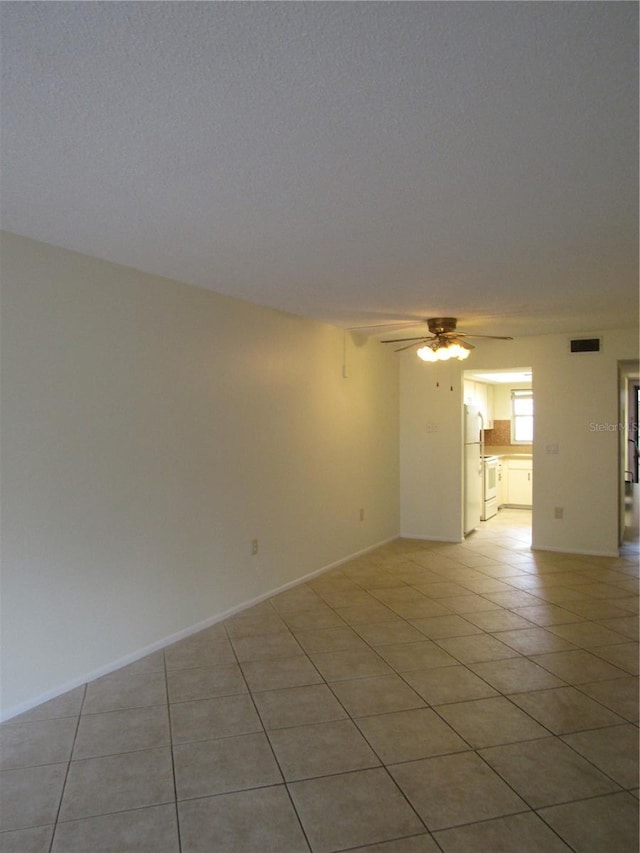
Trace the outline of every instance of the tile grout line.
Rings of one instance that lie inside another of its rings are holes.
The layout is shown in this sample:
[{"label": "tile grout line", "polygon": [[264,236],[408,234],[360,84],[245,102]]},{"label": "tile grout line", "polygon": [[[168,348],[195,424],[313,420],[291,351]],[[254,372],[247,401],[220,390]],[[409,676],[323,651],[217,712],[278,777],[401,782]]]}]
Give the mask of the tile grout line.
[{"label": "tile grout line", "polygon": [[49,849],[49,853],[53,850],[56,835],[65,792],[73,758],[73,754],[76,742],[82,715],[82,711],[85,702],[87,689],[87,684],[83,684],[83,690],[82,699],[78,713],[77,720],[64,779],[61,790],[60,798],[53,825],[53,829]]},{"label": "tile grout line", "polygon": [[[332,682],[328,682],[320,672],[325,683],[329,688],[348,716],[348,718],[356,728],[380,763],[380,769],[384,769],[388,778],[419,820],[425,828],[430,837],[434,838],[433,834],[422,817],[418,813],[409,799],[407,795],[402,789],[392,775],[386,762],[383,761],[381,756],[358,725],[357,718],[354,718],[335,693],[331,686]],[[403,677],[401,672],[399,672],[380,655],[375,647],[358,632],[357,626],[350,625],[352,631],[357,634],[368,647],[370,651],[372,651],[393,670],[394,674],[401,678],[404,683],[418,696],[421,696],[415,690]],[[432,710],[442,722],[464,742],[468,745],[468,750],[462,751],[466,753],[472,752],[477,755],[477,752],[466,739],[449,724],[437,711],[432,705],[426,702],[425,710]],[[396,614],[396,618],[400,620],[405,624],[410,625],[409,620],[399,614]],[[326,774],[321,777],[308,777],[311,778],[325,778],[332,775],[343,775],[339,773],[334,774]],[[456,752],[452,753],[442,753],[438,756],[430,756],[436,757],[459,754]],[[414,763],[412,762],[425,759],[416,759],[406,762],[395,762],[401,764],[405,764]],[[369,593],[365,586],[364,588],[361,583],[356,582],[358,586],[366,592]],[[425,641],[429,642],[433,642],[433,640],[425,636]],[[410,645],[410,643],[389,644],[392,645]],[[375,716],[384,716],[386,712],[382,712]],[[409,584],[406,584],[407,588],[416,589]],[[335,611],[332,605],[328,605],[331,609]],[[467,669],[466,665],[461,662],[460,663]],[[349,772],[362,772],[358,770]],[[366,676],[361,679],[366,681]],[[458,615],[452,611],[452,615]],[[426,595],[425,599],[430,600]],[[533,811],[530,807],[528,811]],[[517,792],[514,791],[518,797]]]},{"label": "tile grout line", "polygon": [[[362,768],[352,771],[347,771],[319,776],[308,777],[309,779],[326,778],[333,776],[339,776],[349,772],[355,773],[370,769],[380,769],[384,770],[394,787],[400,794],[409,806],[416,817],[424,827],[429,836],[432,837],[430,832],[424,821],[417,812],[404,792],[390,773],[386,764],[376,750],[369,740],[359,727],[356,721],[331,687],[331,683],[327,681],[320,671],[319,676],[323,679],[323,683],[327,686],[331,693],[347,715],[346,719],[352,724],[369,747],[379,762],[380,765],[369,768]],[[289,789],[289,784],[283,772],[274,750],[268,730],[264,726],[266,735],[279,768],[284,780],[287,792],[310,849],[313,852],[313,848],[307,835]],[[306,656],[310,660],[307,652],[303,649]],[[354,626],[349,626],[356,633]],[[333,607],[328,605],[334,613]],[[368,645],[367,641],[362,638],[364,642]],[[376,651],[369,646],[370,650]],[[306,781],[304,780],[294,780],[297,781]],[[291,727],[298,728],[301,726]],[[259,716],[259,711],[256,707]]]},{"label": "tile grout line", "polygon": [[[629,793],[636,788],[634,787],[626,787],[619,782],[608,773],[600,767],[599,767],[588,757],[584,755],[574,748],[571,744],[566,742],[563,738],[568,735],[558,735],[557,738],[574,752],[577,756],[591,765],[596,771],[605,776],[618,786],[621,791],[615,792],[610,792],[613,794],[623,792]],[[620,723],[613,726],[606,726],[599,729],[593,729],[587,730],[588,732],[601,731],[611,728],[616,728],[620,727]],[[573,732],[567,734],[580,734],[583,732]],[[607,796],[605,794],[599,796]]]},{"label": "tile grout line", "polygon": [[[569,841],[564,839],[555,828],[554,826],[547,821],[544,815],[540,813],[543,809],[550,807],[546,806],[538,809],[534,809],[533,812],[538,818],[543,821],[544,825],[554,833],[560,840],[563,843],[570,849],[575,850],[569,843]],[[584,802],[588,800],[594,800],[604,796],[616,796],[619,792],[613,792],[609,794],[600,795],[584,798],[575,802]],[[564,805],[554,803],[553,806],[560,805]]]},{"label": "tile grout line", "polygon": [[175,763],[174,744],[172,724],[171,707],[169,692],[169,683],[166,659],[163,648],[162,656],[166,703],[168,731],[171,760],[173,788],[174,794],[174,810],[179,853],[182,853],[182,845],[181,828],[178,804],[177,781]]},{"label": "tile grout line", "polygon": [[[534,718],[523,709],[519,708],[509,697],[501,691],[498,691],[500,697],[503,698],[507,699],[514,708],[523,713],[530,719],[535,723],[545,729],[548,733],[548,735],[544,735],[540,736],[545,738],[549,736],[553,737],[560,741],[560,737],[559,735],[555,735],[552,731],[547,728],[548,727]],[[479,758],[483,759],[484,763],[489,767],[489,769],[496,773],[514,792],[517,796],[521,798],[529,807],[529,812],[531,812],[536,813],[532,806],[531,807],[524,798],[513,788],[512,787],[501,775],[492,767],[485,761],[484,761],[483,757],[478,754],[478,751],[469,744],[474,753],[474,754],[478,755]],[[433,705],[428,704],[428,708],[429,706],[443,722],[451,728],[464,741],[468,743],[465,739],[456,729],[451,727],[447,720],[442,717],[439,713],[436,707],[432,706]],[[529,656],[524,654],[520,652],[516,649],[513,650],[517,652],[518,656],[518,657],[522,657],[523,659],[530,660]],[[407,624],[410,624],[407,619],[399,614],[397,614],[397,617]],[[364,638],[361,637],[364,641],[373,651],[377,653],[377,649],[373,648],[369,642]],[[405,683],[408,683],[403,677],[401,672],[399,672],[392,666],[397,675],[401,677]],[[491,632],[480,629],[483,631],[483,635],[488,636],[493,636]],[[509,612],[513,612],[508,608],[510,607],[504,607],[503,605],[499,605],[502,611],[503,610],[507,610]],[[467,669],[467,670],[472,672],[472,670],[469,670],[465,663],[463,661],[459,661],[459,663]],[[390,776],[390,774],[387,765],[383,763],[382,767],[383,766],[387,772],[389,776]],[[378,755],[377,754],[367,739],[365,735],[361,732],[365,738],[376,755]],[[365,592],[369,592],[362,584],[358,584]],[[602,772],[599,768],[594,765],[590,762],[589,762],[597,771]],[[541,605],[547,604],[544,600],[540,599],[540,601]],[[356,633],[358,633],[357,627],[352,626]],[[542,629],[543,630],[547,630],[542,626],[535,626],[533,627],[538,627]],[[458,614],[454,612],[455,614],[461,616],[464,620],[464,614]],[[416,589],[411,584],[407,585],[411,588]],[[554,833],[554,834],[558,835],[552,827],[550,827]],[[615,784],[619,784],[613,779],[611,781]],[[410,806],[411,804],[408,800],[404,794],[404,792],[402,792],[405,797],[409,803]],[[576,752],[578,751],[572,750],[573,751],[578,755],[580,754]],[[522,741],[514,741],[514,743],[518,743]],[[395,783],[395,780],[393,780],[393,777],[390,777],[394,783]],[[402,643],[397,643],[399,644],[393,644],[396,645],[402,645]],[[536,691],[524,691],[527,692],[538,692]],[[540,738],[534,738],[530,740],[535,740]],[[436,645],[441,645],[439,644],[438,644],[436,639]],[[427,826],[427,831],[431,832],[430,831]],[[567,686],[571,686],[573,685],[567,684]],[[530,661],[534,664],[536,662]],[[424,597],[428,598],[430,597],[426,596]],[[426,638],[430,640],[432,639],[430,638]],[[455,655],[451,656],[455,658]],[[563,679],[559,679],[563,681],[565,680]],[[527,629],[521,629],[524,630],[529,630]],[[396,787],[398,787],[397,784],[396,782]],[[577,647],[575,648],[581,648],[579,647],[575,646]],[[445,651],[449,651],[447,650],[445,649]],[[407,686],[411,687],[411,685]],[[488,686],[492,687],[492,685]],[[564,741],[560,742],[564,743]],[[605,776],[608,774],[604,774]],[[621,790],[625,790],[623,789],[621,788]],[[581,798],[579,799],[583,799],[585,798]],[[417,591],[421,592],[420,590]],[[489,600],[490,602],[490,599],[486,599]],[[382,657],[381,655],[378,656]],[[583,756],[579,756],[582,757],[583,759]],[[377,757],[380,758],[380,756]],[[483,597],[485,596],[480,596]],[[484,682],[487,683],[489,682]],[[494,697],[497,698],[499,697]]]},{"label": "tile grout line", "polygon": [[[283,786],[297,820],[299,826],[309,850],[313,851],[310,841],[288,787],[286,778],[279,760],[274,748],[264,721],[254,698],[253,693],[247,680],[243,669],[232,640],[225,626],[225,633],[246,687],[250,698],[272,755],[281,777]],[[271,605],[272,609],[277,612],[275,608]]]}]

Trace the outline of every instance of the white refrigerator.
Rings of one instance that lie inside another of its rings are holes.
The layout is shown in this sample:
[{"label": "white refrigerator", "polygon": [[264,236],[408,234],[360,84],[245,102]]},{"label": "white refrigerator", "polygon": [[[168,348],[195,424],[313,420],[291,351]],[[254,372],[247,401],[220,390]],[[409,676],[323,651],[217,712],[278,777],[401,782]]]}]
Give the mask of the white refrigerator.
[{"label": "white refrigerator", "polygon": [[483,507],[483,473],[481,451],[482,427],[482,418],[479,407],[464,405],[464,487],[463,522],[464,536],[479,526]]}]

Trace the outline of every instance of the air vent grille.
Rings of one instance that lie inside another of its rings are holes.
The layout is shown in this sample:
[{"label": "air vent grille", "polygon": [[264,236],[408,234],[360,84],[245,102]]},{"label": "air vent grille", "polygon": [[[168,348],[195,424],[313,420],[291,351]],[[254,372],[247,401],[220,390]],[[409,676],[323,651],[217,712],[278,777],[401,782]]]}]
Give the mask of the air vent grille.
[{"label": "air vent grille", "polygon": [[570,340],[570,353],[600,352],[600,338],[586,338],[584,339],[574,339]]}]

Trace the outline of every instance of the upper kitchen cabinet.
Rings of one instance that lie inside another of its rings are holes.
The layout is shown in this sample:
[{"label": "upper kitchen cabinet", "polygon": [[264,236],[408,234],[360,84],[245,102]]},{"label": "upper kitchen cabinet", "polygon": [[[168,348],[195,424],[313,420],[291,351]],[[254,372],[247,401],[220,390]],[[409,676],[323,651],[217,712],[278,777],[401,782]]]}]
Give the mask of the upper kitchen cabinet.
[{"label": "upper kitchen cabinet", "polygon": [[465,379],[464,382],[464,403],[468,405],[473,405],[479,408],[482,416],[485,429],[492,429],[494,417],[494,386],[486,383]]}]

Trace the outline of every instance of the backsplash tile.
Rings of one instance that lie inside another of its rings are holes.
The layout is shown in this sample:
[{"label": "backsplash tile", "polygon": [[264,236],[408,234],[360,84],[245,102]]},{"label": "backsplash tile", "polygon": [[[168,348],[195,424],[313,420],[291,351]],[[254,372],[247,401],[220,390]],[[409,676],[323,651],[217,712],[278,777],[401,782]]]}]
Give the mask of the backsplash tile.
[{"label": "backsplash tile", "polygon": [[491,448],[493,452],[505,455],[511,448],[519,454],[528,453],[532,453],[532,445],[512,444],[511,439],[511,422],[509,419],[501,420],[494,419],[493,424],[493,428],[485,430],[484,435],[485,450]]},{"label": "backsplash tile", "polygon": [[493,424],[493,428],[485,430],[484,437],[485,447],[503,446],[511,445],[511,424],[510,420],[498,420],[494,419]]}]

